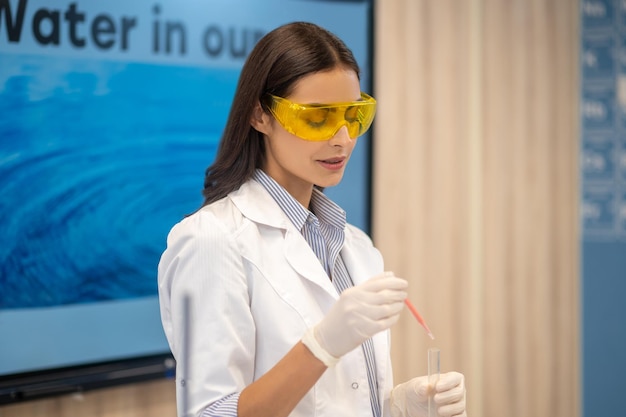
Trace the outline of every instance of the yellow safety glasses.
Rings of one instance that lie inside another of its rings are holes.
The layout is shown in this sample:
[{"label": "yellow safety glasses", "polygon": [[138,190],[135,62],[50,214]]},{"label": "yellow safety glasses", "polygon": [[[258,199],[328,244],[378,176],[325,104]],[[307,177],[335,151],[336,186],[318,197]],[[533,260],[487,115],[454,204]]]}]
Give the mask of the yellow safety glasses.
[{"label": "yellow safety glasses", "polygon": [[268,94],[263,98],[266,105],[274,117],[286,131],[308,141],[325,141],[331,139],[339,130],[343,126],[347,126],[349,136],[354,139],[364,134],[370,127],[375,115],[376,107],[376,100],[365,93],[361,93],[361,100],[352,102],[327,104],[300,104],[294,103],[287,99]]}]

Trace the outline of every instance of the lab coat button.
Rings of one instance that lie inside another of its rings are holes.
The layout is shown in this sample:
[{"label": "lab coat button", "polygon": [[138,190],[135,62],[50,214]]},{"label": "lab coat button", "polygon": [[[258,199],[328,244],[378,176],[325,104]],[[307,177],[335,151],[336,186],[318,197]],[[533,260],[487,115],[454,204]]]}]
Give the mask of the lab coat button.
[{"label": "lab coat button", "polygon": [[357,382],[353,382],[352,384],[352,388],[356,390],[357,388],[358,390],[359,384]]}]

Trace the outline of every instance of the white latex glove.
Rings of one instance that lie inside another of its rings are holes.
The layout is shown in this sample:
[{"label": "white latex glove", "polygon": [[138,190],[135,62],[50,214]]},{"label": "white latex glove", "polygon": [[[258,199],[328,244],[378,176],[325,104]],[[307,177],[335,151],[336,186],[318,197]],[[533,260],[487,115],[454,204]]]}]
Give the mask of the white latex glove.
[{"label": "white latex glove", "polygon": [[328,314],[314,327],[314,334],[320,346],[333,357],[338,358],[358,347],[365,341],[377,333],[387,329],[397,322],[404,305],[404,301],[407,296],[408,283],[403,279],[394,276],[393,272],[386,272],[359,285],[344,290],[337,301],[331,308]]},{"label": "white latex glove", "polygon": [[428,417],[428,396],[434,395],[433,399],[439,416],[444,417],[467,417],[466,406],[466,393],[464,379],[464,375],[457,372],[449,372],[440,374],[439,379],[434,388],[429,385],[427,376],[417,377],[397,386],[392,390],[391,397],[391,413],[392,417]]}]

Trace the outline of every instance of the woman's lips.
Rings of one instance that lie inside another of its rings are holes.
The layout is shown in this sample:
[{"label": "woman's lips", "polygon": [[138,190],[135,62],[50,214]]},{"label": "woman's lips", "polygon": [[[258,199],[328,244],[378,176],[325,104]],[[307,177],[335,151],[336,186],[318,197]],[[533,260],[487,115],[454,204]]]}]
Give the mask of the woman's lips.
[{"label": "woman's lips", "polygon": [[318,160],[319,163],[325,168],[331,170],[337,170],[341,169],[345,166],[346,158],[344,157],[337,157],[333,158],[330,158],[322,160]]}]

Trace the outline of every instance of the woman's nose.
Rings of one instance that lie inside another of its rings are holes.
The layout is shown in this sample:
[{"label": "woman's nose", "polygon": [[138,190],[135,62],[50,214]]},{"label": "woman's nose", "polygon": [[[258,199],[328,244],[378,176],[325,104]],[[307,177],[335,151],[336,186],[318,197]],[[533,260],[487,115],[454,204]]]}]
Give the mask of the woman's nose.
[{"label": "woman's nose", "polygon": [[333,146],[344,146],[349,143],[352,139],[349,134],[347,125],[342,125],[334,135],[329,141],[329,144]]}]

